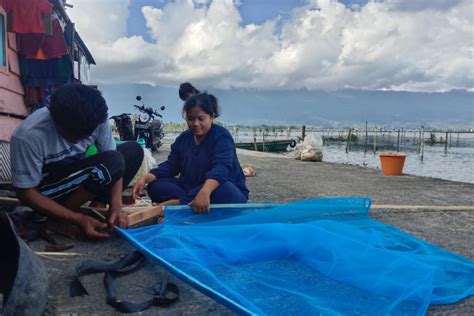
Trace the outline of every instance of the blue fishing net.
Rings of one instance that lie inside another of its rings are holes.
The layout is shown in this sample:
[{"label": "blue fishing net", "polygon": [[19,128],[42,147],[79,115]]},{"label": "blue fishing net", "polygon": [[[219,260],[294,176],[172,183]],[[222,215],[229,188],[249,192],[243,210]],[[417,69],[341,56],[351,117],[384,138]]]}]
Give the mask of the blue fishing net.
[{"label": "blue fishing net", "polygon": [[141,251],[179,277],[239,313],[256,314],[308,314],[339,315],[424,314],[430,304],[444,304],[453,303],[474,294],[474,262],[409,235],[394,227],[380,223],[369,216],[370,198],[321,198],[282,205],[254,205],[240,206],[232,205],[214,209],[208,214],[193,214],[188,207],[167,208],[164,224],[129,230],[119,230]]}]

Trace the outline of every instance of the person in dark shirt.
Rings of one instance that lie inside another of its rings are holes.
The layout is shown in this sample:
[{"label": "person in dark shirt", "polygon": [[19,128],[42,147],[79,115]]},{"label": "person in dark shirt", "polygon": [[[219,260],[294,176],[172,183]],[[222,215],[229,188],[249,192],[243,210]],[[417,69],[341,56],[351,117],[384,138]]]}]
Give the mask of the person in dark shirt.
[{"label": "person in dark shirt", "polygon": [[138,199],[145,186],[152,201],[166,205],[189,204],[195,213],[208,212],[210,204],[233,203],[247,203],[249,191],[246,186],[244,175],[237,157],[235,146],[232,136],[224,127],[214,124],[214,120],[219,116],[218,98],[206,93],[192,95],[183,105],[183,114],[189,128],[179,136],[171,146],[171,152],[167,160],[140,178],[133,188],[133,196]]}]

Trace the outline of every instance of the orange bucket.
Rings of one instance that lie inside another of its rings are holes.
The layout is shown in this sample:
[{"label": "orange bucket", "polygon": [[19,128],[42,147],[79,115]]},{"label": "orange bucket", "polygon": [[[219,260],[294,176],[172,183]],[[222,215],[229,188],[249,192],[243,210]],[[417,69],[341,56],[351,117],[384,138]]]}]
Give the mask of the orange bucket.
[{"label": "orange bucket", "polygon": [[402,172],[406,156],[406,154],[401,152],[384,152],[380,154],[382,174],[383,175],[391,176],[396,175],[402,175]]}]

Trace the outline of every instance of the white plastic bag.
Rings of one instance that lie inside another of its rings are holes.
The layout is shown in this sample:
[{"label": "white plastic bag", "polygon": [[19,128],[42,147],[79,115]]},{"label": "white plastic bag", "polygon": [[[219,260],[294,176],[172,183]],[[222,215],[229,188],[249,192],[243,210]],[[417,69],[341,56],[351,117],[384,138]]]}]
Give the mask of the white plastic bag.
[{"label": "white plastic bag", "polygon": [[295,147],[295,159],[306,161],[322,161],[323,155],[323,142],[321,136],[314,133],[310,133],[306,135],[306,136],[303,142],[299,144]]},{"label": "white plastic bag", "polygon": [[130,183],[129,186],[133,186],[140,178],[141,177],[147,173],[156,166],[156,161],[151,152],[148,148],[143,148],[144,152],[144,158],[140,167],[135,176]]}]

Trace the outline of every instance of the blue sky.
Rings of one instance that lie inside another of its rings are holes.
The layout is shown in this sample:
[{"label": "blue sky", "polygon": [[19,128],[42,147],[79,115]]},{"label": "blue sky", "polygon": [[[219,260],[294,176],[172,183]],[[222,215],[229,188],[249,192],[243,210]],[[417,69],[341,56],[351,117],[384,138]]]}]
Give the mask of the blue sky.
[{"label": "blue sky", "polygon": [[[306,4],[306,0],[241,0],[241,4],[239,7],[239,11],[241,15],[243,24],[248,24],[252,23],[256,24],[260,24],[268,20],[278,17],[287,18],[293,8]],[[142,6],[153,6],[161,9],[169,1],[163,0],[132,0],[129,6],[129,16],[127,24],[127,32],[129,36],[138,35],[143,36],[145,40],[150,42],[154,40],[150,36],[146,27],[145,19],[141,11]],[[343,3],[347,6],[350,6],[354,4],[363,5],[368,2],[366,0],[340,0],[339,2]]]},{"label": "blue sky", "polygon": [[218,0],[67,0],[75,6],[68,11],[79,33],[89,47],[97,62],[92,71],[92,77],[98,83],[146,83],[158,86],[174,86],[184,81],[190,81],[202,86],[225,89],[290,90],[328,90],[351,89],[439,92],[456,89],[474,91],[474,69],[472,58],[474,47],[474,0],[339,0]]}]

